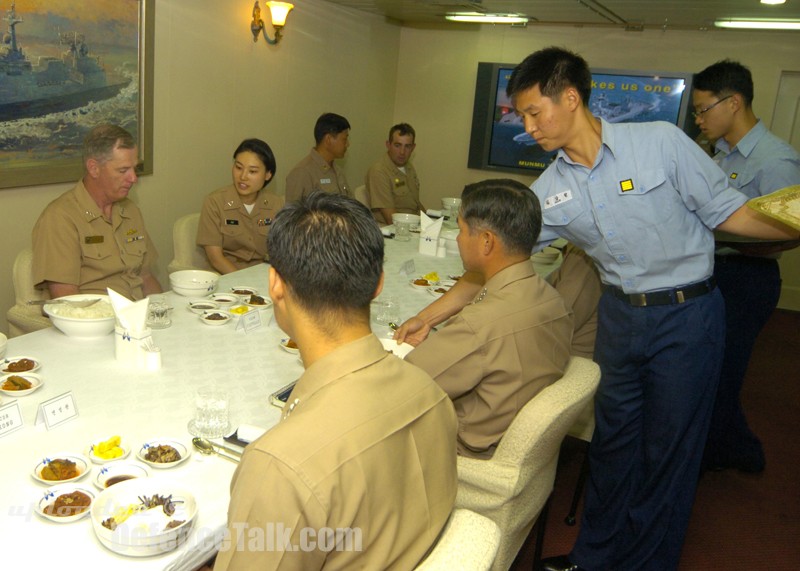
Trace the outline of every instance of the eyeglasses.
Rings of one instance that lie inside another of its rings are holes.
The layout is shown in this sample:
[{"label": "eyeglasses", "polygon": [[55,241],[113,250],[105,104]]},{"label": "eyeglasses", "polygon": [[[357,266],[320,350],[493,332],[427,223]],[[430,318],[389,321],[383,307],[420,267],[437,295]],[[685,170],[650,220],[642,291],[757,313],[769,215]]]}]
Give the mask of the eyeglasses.
[{"label": "eyeglasses", "polygon": [[724,101],[732,97],[734,95],[729,95],[724,97],[716,102],[705,108],[698,111],[692,112],[693,118],[700,118],[706,113]]}]

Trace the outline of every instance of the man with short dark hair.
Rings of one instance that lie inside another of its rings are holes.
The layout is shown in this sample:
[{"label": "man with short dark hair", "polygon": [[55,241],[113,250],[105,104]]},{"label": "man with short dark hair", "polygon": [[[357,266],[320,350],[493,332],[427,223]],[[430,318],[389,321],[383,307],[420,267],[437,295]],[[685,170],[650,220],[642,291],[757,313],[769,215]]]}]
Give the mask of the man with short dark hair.
[{"label": "man with short dark hair", "polygon": [[345,117],[332,113],[324,113],[318,119],[314,127],[315,147],[311,149],[309,155],[298,163],[288,174],[286,179],[285,198],[286,202],[296,201],[316,190],[349,196],[353,195],[347,183],[344,172],[334,161],[345,156],[349,143],[350,124]]},{"label": "man with short dark hair", "polygon": [[387,153],[371,166],[365,178],[365,184],[374,217],[379,224],[393,224],[392,215],[397,212],[415,214],[425,210],[419,198],[419,181],[414,165],[409,161],[416,146],[415,139],[415,132],[412,126],[406,123],[401,123],[391,127],[386,143]]},{"label": "man with short dark hair", "polygon": [[[407,355],[406,360],[428,372],[453,400],[459,421],[458,450],[461,455],[479,458],[491,457],[500,440],[520,409],[544,388],[561,378],[569,360],[573,323],[571,315],[558,293],[534,272],[530,256],[541,226],[541,213],[538,200],[521,182],[500,179],[483,181],[464,188],[458,219],[459,233],[457,240],[464,268],[476,276],[483,286],[479,294],[438,332],[429,336]],[[414,334],[426,327],[423,319],[416,317],[401,325],[402,335],[416,345]]]},{"label": "man with short dark hair", "polygon": [[133,301],[163,291],[151,268],[156,252],[145,227],[140,210],[127,196],[138,179],[135,169],[138,162],[137,144],[129,131],[114,125],[101,125],[91,130],[84,141],[83,152],[84,175],[74,188],[58,197],[45,208],[33,228],[33,278],[38,287],[47,287],[52,298],[81,293],[105,293],[109,287]]},{"label": "man with short dark hair", "polygon": [[[741,401],[740,395],[750,357],[756,338],[777,305],[781,288],[780,269],[778,263],[779,252],[797,246],[797,242],[755,242],[717,232],[714,275],[725,300],[726,318],[725,351],[715,405],[704,457],[705,468],[714,470],[734,468],[747,472],[762,472],[765,465],[764,451],[760,441],[748,425]],[[800,184],[800,156],[789,144],[772,134],[751,110],[754,91],[751,71],[738,62],[723,60],[712,65],[695,75],[693,83],[693,99],[695,122],[717,151],[714,160],[728,176],[728,183],[752,199],[792,185]]]},{"label": "man with short dark hair", "polygon": [[[318,192],[284,207],[277,215],[267,241],[271,263],[269,288],[277,323],[298,345],[305,369],[286,405],[281,422],[247,447],[232,480],[228,524],[231,539],[218,554],[215,569],[414,569],[436,541],[452,510],[456,491],[455,413],[448,397],[426,373],[388,353],[370,330],[370,301],[381,292],[383,281],[384,240],[368,209],[352,198]],[[303,551],[268,550],[269,543],[248,540],[270,524],[286,527],[290,544],[301,547],[303,538],[317,538],[316,547]],[[325,541],[318,536],[339,529],[352,529],[351,546]]]}]

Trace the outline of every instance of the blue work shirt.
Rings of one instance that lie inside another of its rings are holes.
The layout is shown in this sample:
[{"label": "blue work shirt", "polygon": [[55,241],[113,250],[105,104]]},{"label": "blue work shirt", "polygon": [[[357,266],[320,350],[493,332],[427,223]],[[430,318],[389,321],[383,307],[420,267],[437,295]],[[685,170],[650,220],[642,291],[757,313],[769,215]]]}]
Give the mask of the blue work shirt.
[{"label": "blue work shirt", "polygon": [[789,186],[800,184],[800,156],[794,148],[770,132],[760,120],[732,149],[722,137],[714,144],[718,152],[713,159],[728,176],[730,185],[736,188],[751,198],[759,197]]},{"label": "blue work shirt", "polygon": [[541,202],[543,221],[539,242],[547,243],[560,236],[583,248],[596,262],[603,282],[621,288],[627,293],[640,293],[676,287],[700,281],[711,276],[713,267],[714,239],[711,231],[747,201],[746,196],[729,186],[726,176],[703,150],[674,125],[664,122],[611,124],[602,119],[602,143],[592,169],[574,162],[560,149],[554,161],[531,187]]}]

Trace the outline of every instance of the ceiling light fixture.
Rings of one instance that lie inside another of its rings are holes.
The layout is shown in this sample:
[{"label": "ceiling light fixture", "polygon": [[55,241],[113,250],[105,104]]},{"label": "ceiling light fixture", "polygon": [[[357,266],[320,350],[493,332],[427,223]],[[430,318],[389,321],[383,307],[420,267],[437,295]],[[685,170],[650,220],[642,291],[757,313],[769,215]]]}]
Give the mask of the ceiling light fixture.
[{"label": "ceiling light fixture", "polygon": [[765,30],[800,30],[800,20],[758,19],[742,19],[731,18],[727,19],[719,19],[714,22],[715,27],[738,29]]},{"label": "ceiling light fixture", "polygon": [[444,16],[447,20],[459,22],[474,23],[509,24],[528,24],[529,18],[525,16],[517,14],[477,13],[479,12],[457,12],[455,13],[448,13]]},{"label": "ceiling light fixture", "polygon": [[760,0],[760,3],[767,5],[777,5],[784,4],[786,0]]}]

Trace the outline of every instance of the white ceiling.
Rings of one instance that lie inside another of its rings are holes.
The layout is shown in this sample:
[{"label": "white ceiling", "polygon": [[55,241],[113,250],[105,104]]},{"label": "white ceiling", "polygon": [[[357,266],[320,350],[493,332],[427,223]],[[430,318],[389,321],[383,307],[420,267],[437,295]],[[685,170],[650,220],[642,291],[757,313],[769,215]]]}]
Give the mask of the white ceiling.
[{"label": "white ceiling", "polygon": [[[777,6],[764,5],[757,0],[474,0],[328,0],[333,3],[387,17],[407,25],[428,25],[434,23],[445,23],[443,16],[446,12],[469,11],[524,14],[531,18],[529,25],[611,26],[634,29],[638,27],[694,30],[712,28],[715,18],[787,18],[800,19],[800,0],[787,0],[785,4]],[[452,23],[447,25],[464,25]]]}]

